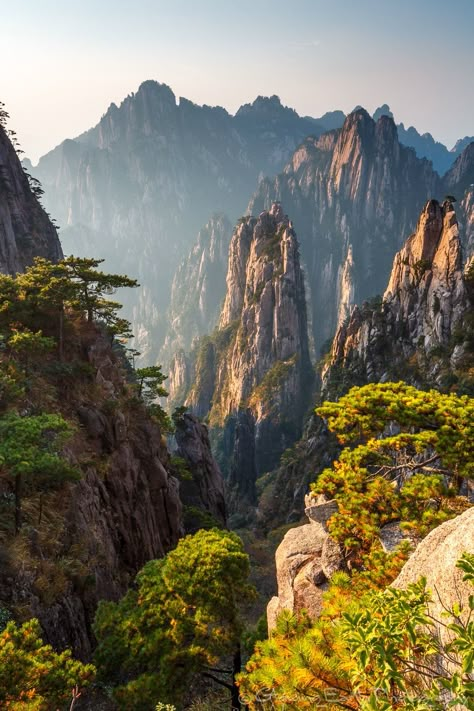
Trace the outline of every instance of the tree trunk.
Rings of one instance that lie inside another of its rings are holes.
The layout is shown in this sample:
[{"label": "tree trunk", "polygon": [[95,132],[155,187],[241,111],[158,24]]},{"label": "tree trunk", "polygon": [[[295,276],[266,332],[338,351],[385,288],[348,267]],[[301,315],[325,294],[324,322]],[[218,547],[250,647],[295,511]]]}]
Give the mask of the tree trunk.
[{"label": "tree trunk", "polygon": [[241,706],[239,690],[238,686],[236,684],[236,676],[240,673],[241,669],[241,648],[239,643],[233,657],[233,664],[232,687],[232,711],[241,711]]},{"label": "tree trunk", "polygon": [[14,482],[15,486],[14,490],[15,502],[15,536],[19,533],[22,523],[21,500],[21,474],[16,474]]}]

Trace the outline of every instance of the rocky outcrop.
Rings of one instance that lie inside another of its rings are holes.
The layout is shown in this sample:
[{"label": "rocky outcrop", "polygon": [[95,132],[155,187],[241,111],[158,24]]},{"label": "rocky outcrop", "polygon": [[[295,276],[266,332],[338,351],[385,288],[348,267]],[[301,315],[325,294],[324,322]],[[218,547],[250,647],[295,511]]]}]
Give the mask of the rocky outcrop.
[{"label": "rocky outcrop", "polygon": [[330,467],[333,461],[337,458],[340,447],[334,434],[329,432],[325,422],[320,418],[313,414],[305,424],[301,439],[283,454],[276,470],[267,475],[261,489],[258,506],[258,526],[264,532],[292,523],[299,522],[304,516],[305,500],[310,484],[324,468]]},{"label": "rocky outcrop", "polygon": [[148,361],[157,356],[166,336],[167,324],[166,316],[174,271],[191,248],[196,234],[214,212],[224,212],[233,221],[243,213],[259,175],[271,175],[279,171],[300,142],[309,134],[319,135],[325,128],[313,120],[300,117],[293,111],[282,106],[277,97],[259,99],[233,116],[220,107],[199,106],[184,98],[177,99],[169,87],[154,81],[146,81],[118,106],[112,104],[95,127],[73,140],[67,140],[41,159],[33,174],[44,183],[46,208],[60,223],[64,252],[106,258],[106,269],[136,277],[142,286],[136,293],[127,296],[125,315],[132,320],[138,348]]},{"label": "rocky outcrop", "polygon": [[[193,415],[186,413],[176,421],[175,437],[177,446],[174,454],[183,460],[187,470],[180,480],[180,499],[185,509],[185,523],[188,519],[199,518],[198,511],[202,511],[210,515],[219,526],[226,526],[226,507],[224,489],[224,481],[218,465],[212,455],[207,427],[203,424]],[[199,526],[200,520],[197,521],[196,531]],[[192,532],[187,525],[187,532]]]},{"label": "rocky outcrop", "polygon": [[40,256],[55,262],[63,256],[56,230],[36,197],[31,190],[27,176],[13,147],[4,129],[0,125],[0,271],[4,273],[15,274],[31,264],[35,256]]},{"label": "rocky outcrop", "polygon": [[[63,453],[80,475],[78,482],[65,484],[57,491],[42,490],[39,506],[35,498],[25,491],[24,510],[31,506],[34,512],[14,539],[3,521],[0,545],[0,604],[11,610],[19,620],[36,615],[41,622],[44,638],[58,648],[71,647],[75,655],[83,659],[90,658],[94,640],[91,627],[97,605],[101,599],[117,599],[124,594],[138,571],[148,560],[162,556],[176,545],[184,531],[182,506],[175,462],[171,458],[160,428],[129,383],[130,367],[120,347],[97,325],[76,320],[67,324],[63,361],[48,360],[41,374],[41,388],[29,384],[27,412],[53,411],[64,416],[74,426],[74,435]],[[30,262],[36,254],[53,259],[60,257],[61,252],[55,229],[31,192],[13,149],[0,128],[0,161],[7,160],[2,174],[9,179],[0,189],[0,255],[6,256],[2,268],[15,272]],[[181,454],[191,480],[183,484],[183,499],[199,498],[199,504],[223,525],[225,521],[222,478],[211,453],[206,429],[191,416],[185,416],[177,434]],[[2,498],[9,491],[5,481],[0,481]]]},{"label": "rocky outcrop", "polygon": [[445,177],[446,192],[451,194],[459,201],[458,211],[462,228],[462,235],[465,259],[468,260],[474,255],[474,142],[469,142],[466,146],[450,170]]},{"label": "rocky outcrop", "polygon": [[[49,552],[31,539],[31,566],[27,562],[18,572],[15,558],[0,577],[0,600],[9,607],[39,618],[46,639],[57,648],[68,646],[82,659],[89,659],[93,644],[91,626],[98,600],[115,599],[123,595],[138,570],[150,559],[161,557],[175,545],[183,532],[182,511],[178,481],[172,475],[168,452],[159,428],[148,416],[143,406],[123,398],[125,385],[124,374],[108,340],[98,330],[86,334],[79,349],[86,354],[86,362],[94,375],[93,389],[85,388],[80,401],[65,394],[64,404],[68,417],[77,420],[78,434],[67,452],[70,461],[82,471],[82,479],[62,492],[60,506],[54,513],[61,525],[60,541],[52,559],[48,562]],[[53,572],[58,559],[71,568],[53,594],[60,568],[53,574],[50,591],[41,592],[39,580],[42,565],[48,565]]]},{"label": "rocky outcrop", "polygon": [[322,497],[306,496],[306,514],[310,523],[289,530],[277,550],[275,558],[278,589],[278,595],[271,599],[267,608],[267,620],[269,633],[275,626],[278,615],[285,609],[295,613],[305,609],[313,620],[321,614],[323,595],[328,588],[329,578],[337,571],[346,569],[341,547],[329,536],[326,523],[337,509],[334,502],[326,500]]},{"label": "rocky outcrop", "polygon": [[[269,471],[278,461],[278,457],[301,433],[302,418],[310,396],[311,368],[309,356],[304,282],[299,260],[298,243],[290,222],[277,202],[269,212],[264,212],[257,218],[242,219],[239,223],[231,240],[227,278],[227,291],[217,330],[202,342],[194,358],[193,385],[185,403],[198,415],[203,416],[207,407],[210,425],[227,431],[222,435],[229,457],[234,450],[234,440],[241,427],[251,428],[247,418],[252,417],[255,424],[255,452],[257,472]],[[226,470],[241,471],[240,465],[235,463]],[[250,492],[247,480],[241,485]],[[239,416],[239,411],[247,411],[245,415]],[[248,424],[243,425],[242,416]]]},{"label": "rocky outcrop", "polygon": [[301,242],[301,253],[311,291],[312,324],[316,343],[319,347],[333,335],[338,322],[352,305],[383,291],[389,275],[393,256],[415,225],[420,205],[441,190],[441,181],[429,162],[416,156],[413,150],[402,146],[398,140],[396,126],[390,117],[382,115],[376,123],[362,108],[348,115],[342,128],[317,138],[308,138],[297,150],[283,172],[274,179],[263,179],[249,207],[250,213],[257,214],[274,200],[281,200],[291,216]]},{"label": "rocky outcrop", "polygon": [[471,352],[468,324],[470,302],[463,272],[461,243],[458,224],[452,203],[447,201],[442,205],[432,199],[426,205],[419,219],[416,230],[395,257],[390,278],[383,299],[354,308],[349,319],[340,326],[335,336],[329,362],[323,373],[324,389],[327,394],[336,394],[349,385],[383,381],[399,377],[419,383],[425,382],[443,384],[447,373],[444,361],[448,362],[450,374],[462,365],[466,371]]},{"label": "rocky outcrop", "polygon": [[474,554],[474,508],[470,508],[461,515],[442,524],[428,534],[413,553],[392,585],[393,588],[405,589],[410,584],[416,582],[423,576],[426,580],[426,585],[433,595],[429,607],[431,615],[440,623],[436,625],[438,634],[445,643],[448,639],[449,632],[445,615],[446,611],[458,605],[462,608],[461,618],[466,621],[469,612],[468,607],[469,596],[472,595],[472,584],[463,580],[464,572],[455,566],[464,552]]},{"label": "rocky outcrop", "polygon": [[[225,278],[227,267],[229,245],[233,228],[228,220],[223,214],[211,218],[204,228],[200,230],[197,241],[187,256],[180,264],[174,276],[171,291],[171,302],[169,310],[165,341],[160,353],[160,361],[167,367],[172,357],[181,351],[189,351],[194,339],[212,331],[217,324],[225,290]],[[178,377],[178,383],[175,377],[170,386],[170,398],[174,401],[179,401],[179,389],[182,385],[182,379]]]}]

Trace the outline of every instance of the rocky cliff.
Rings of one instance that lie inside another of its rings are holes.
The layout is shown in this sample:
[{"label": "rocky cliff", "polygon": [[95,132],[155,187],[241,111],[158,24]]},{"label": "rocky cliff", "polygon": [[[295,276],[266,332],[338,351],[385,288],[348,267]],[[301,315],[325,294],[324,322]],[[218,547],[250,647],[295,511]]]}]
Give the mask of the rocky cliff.
[{"label": "rocky cliff", "polygon": [[[336,510],[334,502],[308,496],[306,500],[306,513],[309,523],[289,530],[277,550],[275,558],[278,589],[278,595],[271,599],[267,608],[267,619],[269,632],[275,627],[277,617],[284,610],[299,612],[304,609],[314,620],[321,612],[323,594],[328,588],[328,582],[334,573],[346,569],[343,554],[339,546],[328,534],[326,523]],[[443,641],[447,641],[449,632],[443,621],[444,613],[458,604],[463,608],[462,618],[465,622],[468,615],[468,600],[473,586],[462,580],[464,574],[455,565],[464,552],[474,553],[474,508],[470,508],[460,515],[442,524],[429,533],[417,546],[391,586],[403,589],[425,576],[428,589],[433,593],[429,611],[439,623],[435,626]],[[390,542],[390,523],[380,531],[381,541],[393,548],[401,539]]]},{"label": "rocky cliff", "polygon": [[180,478],[180,499],[184,507],[184,524],[187,532],[194,532],[205,523],[222,527],[226,525],[226,506],[224,488],[224,481],[218,465],[212,455],[207,427],[203,424],[193,415],[187,413],[176,419],[176,427],[175,436],[177,447],[173,452],[175,456],[181,459],[185,466]]},{"label": "rocky cliff", "polygon": [[229,215],[233,221],[243,212],[259,175],[273,175],[281,168],[299,143],[309,134],[319,134],[325,129],[312,119],[301,118],[293,111],[282,106],[278,98],[259,98],[233,116],[220,107],[199,106],[184,98],[177,99],[170,88],[154,81],[146,81],[118,106],[112,104],[96,126],[75,139],[66,141],[42,158],[34,172],[45,188],[45,203],[62,228],[63,247],[66,253],[85,254],[93,253],[106,259],[106,268],[136,277],[143,286],[136,296],[127,297],[127,310],[132,319],[138,347],[149,360],[157,355],[165,337],[167,311],[173,273],[190,248],[197,232],[215,211]]},{"label": "rocky cliff", "polygon": [[257,214],[275,199],[281,200],[292,217],[296,231],[300,236],[302,258],[311,290],[311,316],[316,343],[320,346],[333,335],[337,325],[345,319],[352,304],[383,291],[389,275],[393,257],[415,225],[420,205],[441,190],[440,180],[429,162],[416,156],[413,150],[400,145],[395,124],[390,117],[381,116],[376,123],[362,108],[348,115],[342,128],[317,138],[308,138],[295,153],[283,172],[274,179],[262,181],[249,207],[250,213]]},{"label": "rocky cliff", "polygon": [[462,608],[461,618],[465,623],[469,615],[468,600],[472,592],[472,584],[463,580],[463,572],[455,565],[464,552],[474,554],[474,508],[470,508],[459,516],[442,524],[431,532],[417,547],[392,585],[396,588],[405,589],[408,585],[417,581],[422,577],[426,578],[426,585],[433,597],[429,607],[431,616],[437,621],[436,630],[443,642],[448,642],[450,633],[447,627],[445,613],[458,605]]},{"label": "rocky cliff", "polygon": [[[160,354],[160,361],[167,366],[172,356],[181,351],[189,351],[194,339],[212,331],[217,325],[226,285],[225,278],[227,267],[229,246],[232,233],[232,227],[228,219],[223,215],[214,215],[200,231],[196,242],[179,266],[174,276],[171,288],[171,301],[167,316],[166,335]],[[172,383],[171,387],[174,392],[181,385]]]},{"label": "rocky cliff", "polygon": [[[413,148],[419,157],[424,157],[431,161],[434,168],[441,177],[448,171],[467,145],[473,141],[473,137],[466,137],[458,140],[451,150],[450,150],[443,144],[435,140],[430,133],[420,134],[415,127],[410,126],[406,129],[403,123],[398,123],[397,129],[400,142],[404,145]],[[373,117],[376,121],[382,116],[387,116],[393,119],[394,117],[388,105],[384,104],[374,112]]]},{"label": "rocky cliff", "polygon": [[[232,238],[229,253],[227,291],[217,330],[210,337],[203,339],[192,358],[190,382],[193,383],[185,403],[200,416],[207,415],[212,428],[222,431],[222,444],[228,456],[234,451],[234,443],[242,443],[242,438],[254,440],[256,472],[267,471],[277,463],[280,453],[297,438],[310,393],[311,369],[308,343],[304,281],[299,261],[298,243],[290,222],[279,203],[256,218],[241,219]],[[250,471],[246,465],[244,473],[234,457],[234,464],[227,466],[238,488],[244,486],[242,476],[250,476]],[[248,448],[235,444],[239,452]]]},{"label": "rocky cliff", "polygon": [[466,146],[450,170],[445,177],[445,181],[446,191],[458,200],[459,204],[457,208],[462,226],[462,234],[465,260],[469,260],[474,254],[474,142],[470,142]]},{"label": "rocky cliff", "polygon": [[[160,428],[136,394],[130,367],[123,355],[123,351],[102,328],[77,318],[65,325],[65,340],[62,360],[46,356],[39,374],[31,371],[21,411],[26,413],[54,412],[62,414],[74,428],[75,434],[63,453],[80,474],[79,482],[65,484],[57,491],[41,490],[40,500],[25,490],[23,506],[25,524],[15,537],[9,527],[11,494],[5,477],[0,478],[0,604],[20,619],[35,616],[40,619],[45,638],[59,648],[70,646],[78,657],[89,658],[93,642],[91,623],[99,599],[115,599],[123,595],[137,571],[150,559],[162,556],[174,546],[183,532],[183,507],[179,489],[179,468],[169,452]],[[30,190],[13,150],[1,132],[0,156],[5,162],[3,174],[10,178],[0,184],[0,205],[7,229],[0,233],[0,253],[9,257],[4,268],[12,271],[22,268],[37,254],[53,259],[62,255],[55,230]],[[221,525],[225,522],[222,478],[211,454],[206,431],[195,419],[186,417],[185,424],[177,435],[180,455],[186,462],[187,480],[183,485],[183,500],[188,501],[190,482],[196,483],[198,494],[193,503],[196,509],[213,514]],[[3,356],[0,365],[6,367]]]},{"label": "rocky cliff", "polygon": [[278,615],[285,609],[297,614],[305,609],[312,618],[318,617],[321,612],[324,592],[328,589],[328,583],[331,577],[336,571],[345,570],[344,556],[340,547],[329,535],[326,524],[336,509],[334,502],[327,501],[320,497],[317,501],[307,495],[305,512],[309,523],[289,529],[277,550],[275,558],[278,589],[278,595],[273,597],[268,604],[267,611],[268,630],[271,631],[275,626]]},{"label": "rocky cliff", "polygon": [[337,330],[328,363],[323,372],[324,391],[333,396],[350,385],[401,378],[420,384],[428,383],[446,387],[458,382],[456,371],[468,371],[472,358],[472,314],[468,287],[463,272],[461,243],[458,224],[452,202],[446,201],[441,205],[433,199],[425,205],[415,231],[395,257],[389,281],[382,300],[354,307],[350,316]]},{"label": "rocky cliff", "polygon": [[0,125],[0,271],[12,274],[22,271],[27,265],[31,264],[36,255],[55,261],[63,255],[56,230],[30,188],[29,182],[18,157],[4,129]]}]

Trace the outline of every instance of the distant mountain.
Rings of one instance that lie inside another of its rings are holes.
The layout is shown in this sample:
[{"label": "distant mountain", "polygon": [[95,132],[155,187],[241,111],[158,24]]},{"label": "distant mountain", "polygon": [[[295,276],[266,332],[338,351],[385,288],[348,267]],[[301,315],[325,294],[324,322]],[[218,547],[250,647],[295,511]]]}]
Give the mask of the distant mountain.
[{"label": "distant mountain", "polygon": [[275,178],[262,180],[249,206],[249,212],[256,215],[277,200],[281,201],[291,218],[299,239],[308,288],[313,335],[318,348],[333,335],[336,328],[348,315],[352,305],[384,290],[395,252],[400,248],[405,237],[415,226],[420,207],[427,199],[442,192],[441,180],[428,161],[417,157],[414,151],[402,145],[398,139],[397,128],[391,118],[382,115],[376,123],[364,109],[350,113],[341,129],[316,138],[308,138],[296,151],[282,173]]},{"label": "distant mountain", "polygon": [[200,231],[196,242],[178,267],[174,276],[171,289],[171,301],[167,316],[166,335],[160,354],[160,361],[167,364],[175,353],[180,350],[189,351],[195,339],[212,331],[217,324],[226,287],[225,279],[227,270],[228,254],[232,231],[232,225],[224,215],[214,215]]},{"label": "distant mountain", "polygon": [[179,263],[187,254],[198,231],[214,212],[225,213],[233,222],[244,210],[260,176],[276,174],[307,135],[320,135],[326,127],[314,119],[302,118],[293,110],[283,106],[277,97],[259,97],[232,116],[220,107],[198,106],[183,98],[178,101],[170,88],[154,81],[146,81],[118,107],[113,103],[96,126],[73,140],[67,140],[42,158],[34,172],[44,186],[46,207],[59,222],[65,252],[87,253],[106,258],[108,268],[138,278],[143,287],[133,296],[126,295],[126,308],[132,319],[138,347],[150,361],[156,357],[165,337],[165,323],[173,275]]},{"label": "distant mountain", "polygon": [[[466,137],[457,141],[454,147],[450,150],[443,144],[435,140],[430,133],[421,134],[412,126],[405,128],[404,123],[397,124],[399,141],[404,145],[414,148],[418,156],[427,158],[431,160],[436,171],[442,176],[447,172],[464,149],[470,142],[474,141],[474,137]],[[374,112],[373,117],[376,121],[382,116],[387,116],[393,119],[395,117],[386,103]]]}]

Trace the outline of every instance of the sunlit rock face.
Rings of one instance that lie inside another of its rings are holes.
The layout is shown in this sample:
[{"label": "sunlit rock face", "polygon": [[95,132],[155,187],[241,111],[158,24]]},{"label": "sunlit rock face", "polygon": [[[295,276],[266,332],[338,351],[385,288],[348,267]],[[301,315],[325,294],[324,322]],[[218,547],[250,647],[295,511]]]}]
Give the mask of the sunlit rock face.
[{"label": "sunlit rock face", "polygon": [[447,200],[441,206],[435,199],[427,202],[421,214],[415,231],[396,255],[386,290],[379,303],[366,303],[353,309],[349,319],[337,329],[329,361],[323,373],[323,386],[327,394],[336,394],[343,378],[350,384],[383,381],[402,377],[417,384],[427,383],[442,385],[448,370],[467,369],[471,351],[468,320],[471,309],[468,284],[464,274],[459,226],[452,203]]},{"label": "sunlit rock face", "polygon": [[167,312],[174,272],[191,248],[196,235],[214,213],[225,213],[233,222],[242,214],[261,175],[273,175],[280,170],[302,140],[309,134],[319,135],[324,129],[316,120],[299,117],[293,110],[283,107],[277,97],[259,97],[254,103],[242,107],[234,117],[219,107],[199,106],[183,98],[177,99],[170,88],[154,81],[146,81],[118,106],[112,104],[96,126],[73,140],[68,140],[43,157],[33,172],[44,184],[46,209],[60,222],[64,252],[106,257],[108,269],[126,273],[138,279],[142,287],[133,294],[126,294],[126,314],[132,317],[137,346],[147,361],[156,357],[167,335]]},{"label": "sunlit rock face", "polygon": [[413,150],[400,144],[395,124],[389,116],[381,116],[376,123],[362,108],[348,115],[342,128],[317,138],[308,138],[294,154],[282,173],[274,179],[263,180],[249,206],[249,212],[257,214],[275,199],[281,200],[292,219],[300,241],[302,260],[311,292],[312,325],[316,344],[320,346],[333,335],[337,326],[347,315],[352,305],[384,291],[394,255],[415,225],[421,205],[442,190],[440,179],[428,161],[417,157]]},{"label": "sunlit rock face", "polygon": [[217,328],[211,336],[203,338],[189,357],[176,356],[172,370],[173,382],[191,384],[185,402],[199,416],[207,416],[211,427],[221,432],[231,488],[245,492],[245,500],[255,502],[255,492],[248,480],[276,465],[281,454],[301,433],[303,417],[311,395],[312,368],[310,362],[304,280],[300,264],[298,242],[290,221],[279,202],[255,218],[245,218],[239,221],[231,240],[226,281],[226,293]]}]

